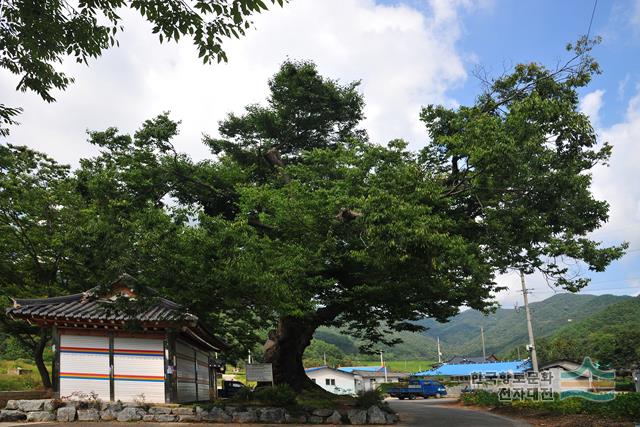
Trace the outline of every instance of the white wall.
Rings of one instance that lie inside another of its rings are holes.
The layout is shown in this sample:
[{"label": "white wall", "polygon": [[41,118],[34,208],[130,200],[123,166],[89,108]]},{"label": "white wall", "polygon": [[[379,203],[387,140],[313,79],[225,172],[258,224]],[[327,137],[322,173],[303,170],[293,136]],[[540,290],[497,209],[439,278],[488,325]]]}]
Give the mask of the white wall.
[{"label": "white wall", "polygon": [[[314,381],[324,389],[335,394],[355,394],[356,392],[354,379],[356,378],[353,374],[347,373],[330,368],[322,368],[315,370],[306,372],[307,376]],[[336,384],[327,384],[327,380]]]}]

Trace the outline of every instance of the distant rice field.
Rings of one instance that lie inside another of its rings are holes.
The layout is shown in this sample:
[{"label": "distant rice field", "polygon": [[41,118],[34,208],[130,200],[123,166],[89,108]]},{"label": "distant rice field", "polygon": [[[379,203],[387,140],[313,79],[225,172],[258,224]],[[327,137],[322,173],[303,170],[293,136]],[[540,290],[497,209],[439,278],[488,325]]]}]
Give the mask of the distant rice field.
[{"label": "distant rice field", "polygon": [[[414,373],[430,369],[437,362],[424,360],[385,360],[386,367],[392,370],[410,373]],[[353,366],[380,366],[380,360],[353,360]]]}]

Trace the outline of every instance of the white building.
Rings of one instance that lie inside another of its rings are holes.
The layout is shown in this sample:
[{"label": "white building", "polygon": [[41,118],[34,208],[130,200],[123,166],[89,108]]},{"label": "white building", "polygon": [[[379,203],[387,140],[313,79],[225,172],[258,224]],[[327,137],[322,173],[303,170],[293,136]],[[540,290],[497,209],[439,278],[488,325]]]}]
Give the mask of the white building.
[{"label": "white building", "polygon": [[385,368],[380,366],[352,367],[342,367],[335,369],[325,366],[317,367],[305,369],[307,376],[323,388],[328,391],[335,394],[348,394],[353,395],[361,391],[367,391],[376,389],[379,385],[386,382],[390,383],[394,383],[408,377],[408,374],[388,371],[385,372]]},{"label": "white building", "polygon": [[356,377],[353,373],[345,372],[325,366],[304,369],[308,377],[319,385],[324,389],[335,394],[346,394],[351,395],[356,394]]}]

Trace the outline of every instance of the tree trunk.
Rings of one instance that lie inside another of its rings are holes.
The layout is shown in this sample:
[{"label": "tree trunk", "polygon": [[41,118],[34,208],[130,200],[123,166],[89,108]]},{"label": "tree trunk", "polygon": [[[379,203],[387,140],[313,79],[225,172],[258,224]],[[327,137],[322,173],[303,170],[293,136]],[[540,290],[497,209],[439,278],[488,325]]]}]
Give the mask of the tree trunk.
[{"label": "tree trunk", "polygon": [[40,336],[39,340],[34,348],[34,355],[35,363],[38,369],[44,388],[48,390],[52,389],[52,385],[51,378],[47,369],[46,365],[44,361],[43,354],[48,342],[49,338],[48,332],[43,328],[40,332]]},{"label": "tree trunk", "polygon": [[314,332],[319,326],[328,324],[340,314],[340,306],[325,306],[313,313],[303,317],[285,316],[280,318],[277,330],[269,333],[269,338],[265,346],[264,360],[273,364],[274,384],[287,384],[297,391],[308,390],[325,390],[306,376],[303,364],[303,355],[306,348],[310,345]]}]

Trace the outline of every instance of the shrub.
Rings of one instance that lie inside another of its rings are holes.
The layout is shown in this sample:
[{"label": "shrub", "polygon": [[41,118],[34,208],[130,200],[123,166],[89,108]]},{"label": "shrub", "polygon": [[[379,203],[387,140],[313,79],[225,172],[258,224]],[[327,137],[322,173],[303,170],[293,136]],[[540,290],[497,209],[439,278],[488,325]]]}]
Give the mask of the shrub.
[{"label": "shrub", "polygon": [[478,390],[471,392],[462,394],[461,398],[462,402],[466,405],[491,406],[501,406],[502,403],[499,399],[498,394],[490,392],[483,390]]},{"label": "shrub", "polygon": [[378,406],[382,403],[383,397],[383,392],[379,389],[373,389],[375,390],[363,391],[358,392],[355,403],[356,407],[363,408],[368,408],[372,406]]},{"label": "shrub", "polygon": [[253,393],[253,398],[263,403],[274,406],[283,407],[292,406],[296,404],[296,393],[289,385],[284,384],[267,387],[263,387],[256,389]]}]

